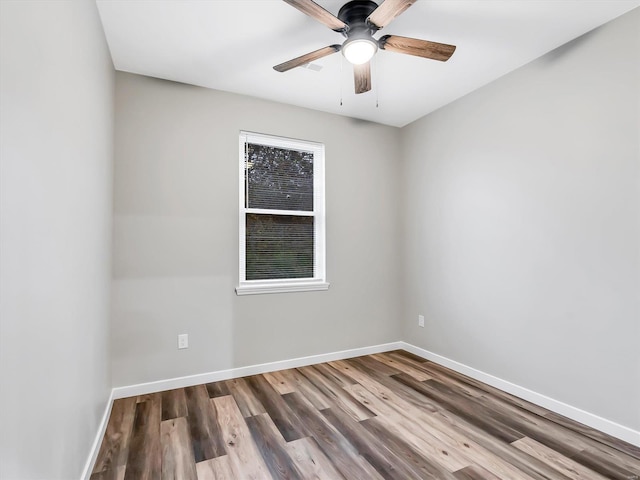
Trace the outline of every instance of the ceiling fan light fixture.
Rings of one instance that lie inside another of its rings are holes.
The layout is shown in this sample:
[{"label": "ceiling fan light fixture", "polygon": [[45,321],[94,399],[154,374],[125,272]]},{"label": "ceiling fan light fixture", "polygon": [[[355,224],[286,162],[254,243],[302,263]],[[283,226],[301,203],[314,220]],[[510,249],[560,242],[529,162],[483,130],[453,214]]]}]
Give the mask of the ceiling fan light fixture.
[{"label": "ceiling fan light fixture", "polygon": [[378,48],[377,42],[370,37],[368,38],[351,38],[346,40],[342,46],[342,52],[344,56],[351,64],[358,65],[363,64],[371,60],[371,59],[375,54]]},{"label": "ceiling fan light fixture", "polygon": [[308,16],[322,23],[334,31],[346,37],[344,43],[327,46],[272,67],[279,72],[284,72],[297,67],[302,67],[313,61],[341,51],[348,62],[354,65],[353,70],[355,93],[360,94],[371,90],[371,66],[369,62],[376,54],[378,49],[440,61],[447,61],[455,51],[455,46],[395,35],[385,35],[378,39],[372,38],[375,34],[411,6],[417,0],[350,0],[341,7],[336,17],[313,0],[283,0]]}]

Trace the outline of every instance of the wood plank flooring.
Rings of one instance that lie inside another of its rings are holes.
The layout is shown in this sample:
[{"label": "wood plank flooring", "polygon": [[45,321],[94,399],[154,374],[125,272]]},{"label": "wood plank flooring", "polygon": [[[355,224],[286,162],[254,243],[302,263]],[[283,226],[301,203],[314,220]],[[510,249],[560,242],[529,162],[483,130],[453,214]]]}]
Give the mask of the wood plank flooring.
[{"label": "wood plank flooring", "polygon": [[593,479],[640,480],[640,448],[629,444],[401,350],[184,388],[115,401],[91,480],[163,479],[206,480],[315,479],[319,480],[430,479],[446,480]]}]

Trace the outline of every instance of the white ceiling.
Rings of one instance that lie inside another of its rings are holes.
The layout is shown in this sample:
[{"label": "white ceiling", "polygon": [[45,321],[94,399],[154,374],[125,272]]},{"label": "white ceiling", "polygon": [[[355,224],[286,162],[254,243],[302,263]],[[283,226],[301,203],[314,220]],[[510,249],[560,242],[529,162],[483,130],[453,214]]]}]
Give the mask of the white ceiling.
[{"label": "white ceiling", "polygon": [[[274,65],[325,46],[343,42],[343,37],[280,0],[96,0],[115,67],[119,70],[247,95],[395,126],[403,126],[640,5],[640,0],[420,0],[375,36],[393,34],[457,45],[457,50],[447,63],[379,50],[373,62],[373,90],[364,94],[354,95],[351,65],[338,53],[314,62],[321,70],[298,68],[281,74],[273,70]],[[315,0],[335,16],[346,0]],[[598,59],[594,59],[594,68],[598,68]]]}]

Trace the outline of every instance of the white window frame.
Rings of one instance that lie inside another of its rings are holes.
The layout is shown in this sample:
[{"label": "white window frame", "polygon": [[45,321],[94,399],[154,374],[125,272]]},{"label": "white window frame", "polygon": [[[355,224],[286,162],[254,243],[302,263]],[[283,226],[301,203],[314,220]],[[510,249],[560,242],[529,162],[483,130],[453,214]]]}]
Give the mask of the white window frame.
[{"label": "white window frame", "polygon": [[[241,131],[239,137],[239,283],[236,289],[237,295],[280,293],[307,291],[326,290],[330,287],[326,279],[326,234],[325,201],[324,197],[325,187],[325,152],[324,145],[320,143],[299,140],[250,132]],[[246,214],[260,214],[314,216],[314,277],[301,279],[246,280]],[[313,152],[314,176],[314,212],[246,208],[245,203],[245,157],[245,147],[247,143],[257,144],[286,149]]]}]

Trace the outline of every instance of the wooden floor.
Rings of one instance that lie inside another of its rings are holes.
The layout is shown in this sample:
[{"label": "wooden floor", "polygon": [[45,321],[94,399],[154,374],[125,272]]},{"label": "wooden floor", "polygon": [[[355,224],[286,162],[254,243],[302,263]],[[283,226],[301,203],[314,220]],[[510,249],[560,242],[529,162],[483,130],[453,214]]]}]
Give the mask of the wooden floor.
[{"label": "wooden floor", "polygon": [[404,351],[396,351],[162,392],[155,394],[116,400],[91,479],[322,479],[368,480],[373,479],[616,479],[627,480],[640,478],[640,449]]}]

